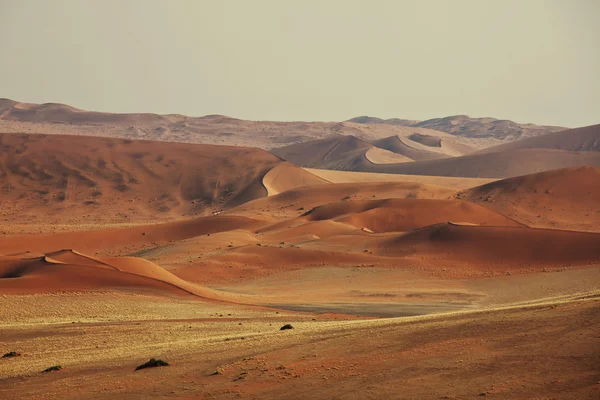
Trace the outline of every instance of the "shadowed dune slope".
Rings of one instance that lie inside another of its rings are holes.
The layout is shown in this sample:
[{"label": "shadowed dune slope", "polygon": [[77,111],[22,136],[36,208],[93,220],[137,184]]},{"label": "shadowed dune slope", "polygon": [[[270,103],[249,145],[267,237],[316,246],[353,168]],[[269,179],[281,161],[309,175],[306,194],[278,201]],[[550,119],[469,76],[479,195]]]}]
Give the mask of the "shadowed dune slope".
[{"label": "shadowed dune slope", "polygon": [[600,233],[595,233],[511,227],[472,226],[449,223],[441,223],[389,239],[380,240],[377,245],[377,254],[389,256],[417,256],[421,258],[431,258],[437,262],[446,263],[460,262],[478,265],[482,268],[507,266],[512,265],[526,266],[545,265],[564,266],[573,265],[600,264]]},{"label": "shadowed dune slope", "polygon": [[0,256],[0,293],[15,294],[43,293],[61,291],[118,290],[149,294],[175,296],[193,296],[206,297],[211,292],[185,281],[168,272],[157,265],[146,260],[130,257],[97,259],[72,250],[61,250],[42,257],[31,258]]},{"label": "shadowed dune slope", "polygon": [[385,199],[379,200],[345,201],[318,207],[308,212],[304,217],[309,221],[335,220],[360,228],[365,227],[376,233],[384,232],[407,231],[442,222],[452,221],[495,226],[525,226],[513,220],[476,204],[463,201],[451,200],[418,199]]},{"label": "shadowed dune slope", "polygon": [[181,221],[133,227],[102,229],[78,232],[64,232],[52,234],[19,235],[5,236],[0,243],[0,253],[10,255],[28,251],[39,252],[44,254],[66,248],[75,248],[85,252],[100,252],[105,253],[117,249],[129,249],[134,250],[142,246],[147,246],[181,240],[203,235],[238,229],[252,229],[265,224],[261,221],[241,216],[230,216],[221,215],[217,216],[203,217]]},{"label": "shadowed dune slope", "polygon": [[412,159],[400,154],[395,153],[388,150],[381,149],[377,147],[371,147],[365,154],[365,158],[370,162],[374,164],[387,164],[394,163],[409,162],[413,161]]},{"label": "shadowed dune slope", "polygon": [[267,191],[269,196],[275,195],[285,191],[299,187],[329,183],[329,182],[299,167],[288,162],[283,162],[272,169],[263,177],[263,184]]},{"label": "shadowed dune slope", "polygon": [[305,167],[332,169],[352,170],[360,167],[360,165],[369,163],[365,156],[366,152],[373,146],[353,136],[334,135],[328,138],[301,143],[270,150],[271,153],[295,164]]},{"label": "shadowed dune slope", "polygon": [[438,148],[442,146],[442,139],[439,137],[434,136],[430,135],[417,133],[414,133],[409,136],[409,139],[415,142],[417,142],[430,147],[438,147]]},{"label": "shadowed dune slope", "polygon": [[[51,214],[80,222],[90,213],[96,220],[87,222],[126,222],[134,220],[152,221],[201,214],[211,209],[220,209],[237,205],[268,194],[261,181],[270,169],[281,164],[281,160],[262,150],[252,148],[172,143],[91,137],[52,135],[0,134],[0,186],[4,202],[2,212],[10,216],[9,221],[25,220],[29,223],[41,219],[43,215]],[[308,174],[298,168],[298,174]]]},{"label": "shadowed dune slope", "polygon": [[549,171],[497,181],[470,189],[459,194],[458,197],[480,204],[488,208],[512,217],[531,226],[540,227],[551,227],[563,229],[577,230],[600,231],[600,169],[589,166],[583,166]]},{"label": "shadowed dune slope", "polygon": [[479,152],[486,153],[520,149],[537,148],[553,149],[571,151],[600,151],[600,124],[590,126],[550,133],[539,136],[524,139],[488,148]]},{"label": "shadowed dune slope", "polygon": [[[399,136],[393,136],[373,141],[372,144],[377,147],[383,149],[402,155],[416,161],[428,160],[444,158],[449,156],[439,152],[416,148],[406,143]],[[438,138],[440,142],[440,149],[441,147],[441,139]]]}]

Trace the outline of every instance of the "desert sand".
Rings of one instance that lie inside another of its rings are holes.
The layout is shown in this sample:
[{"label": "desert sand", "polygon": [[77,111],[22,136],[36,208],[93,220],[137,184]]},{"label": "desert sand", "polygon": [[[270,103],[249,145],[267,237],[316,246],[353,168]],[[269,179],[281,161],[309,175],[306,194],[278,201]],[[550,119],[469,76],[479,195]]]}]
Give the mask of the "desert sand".
[{"label": "desert sand", "polygon": [[[591,400],[599,397],[600,315],[600,209],[597,128],[575,130],[573,146],[566,145],[564,133],[514,141],[488,153],[447,133],[387,123],[346,122],[317,129],[311,124],[306,137],[283,123],[277,136],[295,144],[268,152],[253,147],[181,143],[183,135],[163,142],[118,137],[129,124],[144,132],[153,124],[192,126],[206,121],[224,131],[240,125],[234,136],[255,125],[221,116],[194,118],[175,115],[92,113],[60,105],[29,105],[3,101],[2,123],[41,128],[54,124],[76,134],[0,133],[1,226],[0,233],[0,355],[15,352],[17,356],[0,358],[0,399],[198,398],[352,398],[459,399],[486,396],[502,399],[562,398]],[[169,366],[134,370],[153,357],[168,362]],[[86,134],[107,126],[118,126],[97,138]],[[376,140],[403,145],[387,148]],[[61,370],[41,372],[56,365]]]}]

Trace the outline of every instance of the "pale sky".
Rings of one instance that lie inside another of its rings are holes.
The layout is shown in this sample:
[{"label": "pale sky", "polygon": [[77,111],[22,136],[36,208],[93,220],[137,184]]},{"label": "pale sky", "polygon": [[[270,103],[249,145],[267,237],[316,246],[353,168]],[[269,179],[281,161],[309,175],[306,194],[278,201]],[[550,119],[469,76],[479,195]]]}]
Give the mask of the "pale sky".
[{"label": "pale sky", "polygon": [[178,113],[195,116],[218,114],[253,120],[342,120],[361,115],[421,119],[459,114],[505,118],[517,121],[573,127],[600,123],[600,0],[429,0],[300,0],[178,1],[136,0],[0,0],[0,96],[24,102],[61,102],[83,109],[112,112]]}]

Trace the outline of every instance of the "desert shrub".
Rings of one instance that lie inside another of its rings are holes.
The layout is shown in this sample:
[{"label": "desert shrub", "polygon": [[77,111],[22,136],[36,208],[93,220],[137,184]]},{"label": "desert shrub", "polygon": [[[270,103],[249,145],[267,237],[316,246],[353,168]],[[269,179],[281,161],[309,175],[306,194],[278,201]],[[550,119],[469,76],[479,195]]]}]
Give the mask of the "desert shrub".
[{"label": "desert shrub", "polygon": [[148,362],[138,366],[135,370],[139,370],[147,368],[159,367],[164,366],[169,366],[169,363],[166,362],[160,359],[151,358]]}]

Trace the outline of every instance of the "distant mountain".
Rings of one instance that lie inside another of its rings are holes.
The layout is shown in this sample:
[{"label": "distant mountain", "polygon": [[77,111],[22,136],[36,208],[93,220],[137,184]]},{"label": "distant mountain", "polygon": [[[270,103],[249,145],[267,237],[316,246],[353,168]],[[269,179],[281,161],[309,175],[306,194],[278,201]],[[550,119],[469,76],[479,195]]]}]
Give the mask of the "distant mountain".
[{"label": "distant mountain", "polygon": [[[397,122],[373,125],[368,125],[357,123],[331,121],[327,122],[311,121],[248,121],[220,115],[211,115],[196,117],[175,114],[163,115],[148,113],[112,113],[88,111],[62,104],[54,103],[37,104],[25,103],[0,98],[0,133],[36,133],[110,137],[159,141],[245,146],[267,149],[329,137],[333,134],[351,135],[369,141],[398,134],[432,133],[424,129],[399,126]],[[477,149],[498,144],[480,140]]]},{"label": "distant mountain", "polygon": [[412,126],[420,121],[416,120],[412,120],[393,118],[384,120],[380,118],[375,117],[363,116],[353,118],[345,122],[351,122],[363,124],[387,124],[399,126]]},{"label": "distant mountain", "polygon": [[506,141],[510,141],[524,138],[537,136],[567,129],[563,127],[538,125],[532,124],[522,124],[507,120],[501,120],[493,118],[474,118],[464,115],[458,115],[441,118],[437,118],[423,121],[418,121],[394,118],[386,120],[374,117],[363,116],[351,119],[347,121],[362,124],[387,124],[401,126],[425,128],[445,132],[457,136],[473,138],[493,138]]}]

